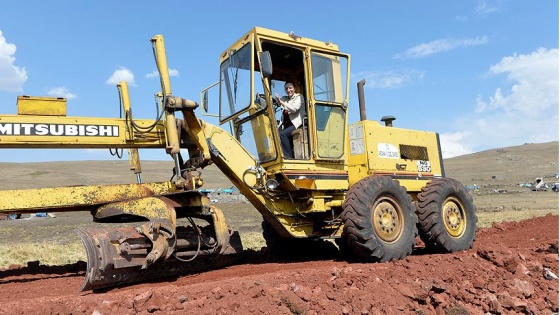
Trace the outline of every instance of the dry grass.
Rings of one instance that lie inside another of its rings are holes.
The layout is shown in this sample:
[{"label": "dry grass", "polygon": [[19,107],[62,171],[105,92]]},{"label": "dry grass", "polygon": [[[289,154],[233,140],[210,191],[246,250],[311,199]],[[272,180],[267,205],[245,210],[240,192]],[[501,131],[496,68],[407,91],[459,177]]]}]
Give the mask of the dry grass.
[{"label": "dry grass", "polygon": [[[73,263],[80,261],[86,261],[86,255],[81,242],[75,242],[63,245],[58,243],[48,243],[45,241],[42,243],[23,243],[15,245],[0,245],[0,268],[6,268],[12,265],[26,265],[28,262],[40,259],[41,264],[46,265],[61,265]],[[538,211],[528,210],[513,210],[494,212],[478,212],[479,221],[477,227],[482,228],[490,227],[495,223],[506,221],[519,221],[537,216],[543,216],[550,213],[558,216],[558,210],[555,211],[537,210]],[[242,243],[245,249],[249,249],[258,250],[266,246],[265,240],[262,236],[261,232],[246,232],[241,234]]]},{"label": "dry grass", "polygon": [[81,242],[70,243],[66,245],[54,244],[45,241],[41,243],[27,243],[4,245],[6,244],[0,245],[0,267],[5,268],[9,267],[11,265],[25,265],[30,261],[40,260],[41,265],[61,265],[74,263],[78,261],[86,261],[86,256],[85,251]]},{"label": "dry grass", "polygon": [[241,234],[242,243],[244,247],[244,248],[258,250],[266,246],[265,240],[260,232],[249,232]]},{"label": "dry grass", "polygon": [[491,227],[493,223],[496,223],[512,221],[519,221],[536,217],[544,216],[548,214],[559,215],[558,209],[554,210],[524,210],[518,211],[512,210],[497,212],[489,212],[477,213],[479,221],[477,225],[480,229],[481,228]]}]

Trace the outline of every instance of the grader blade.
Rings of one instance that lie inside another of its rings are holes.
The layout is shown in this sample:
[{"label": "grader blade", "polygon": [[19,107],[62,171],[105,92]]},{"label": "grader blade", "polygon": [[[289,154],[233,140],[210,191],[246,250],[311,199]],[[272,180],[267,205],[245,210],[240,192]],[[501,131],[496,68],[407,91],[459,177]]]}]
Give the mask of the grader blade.
[{"label": "grader blade", "polygon": [[218,246],[208,247],[208,244],[216,244],[221,241],[214,238],[198,240],[189,235],[188,231],[180,233],[187,238],[177,239],[175,248],[169,248],[173,253],[165,253],[155,260],[150,261],[150,255],[156,251],[154,245],[138,228],[130,227],[120,228],[83,228],[77,230],[86,250],[87,258],[87,268],[84,282],[80,291],[91,290],[96,290],[151,280],[160,278],[164,278],[223,267],[234,264],[242,259],[242,247],[239,235],[236,231],[230,235],[227,243]]}]

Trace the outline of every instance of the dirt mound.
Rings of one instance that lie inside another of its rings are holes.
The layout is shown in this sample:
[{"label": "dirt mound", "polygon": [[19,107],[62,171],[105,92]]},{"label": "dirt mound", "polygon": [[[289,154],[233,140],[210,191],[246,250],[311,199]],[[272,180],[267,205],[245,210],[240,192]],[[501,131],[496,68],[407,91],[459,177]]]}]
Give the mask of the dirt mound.
[{"label": "dirt mound", "polygon": [[0,314],[192,314],[443,314],[550,314],[558,311],[558,216],[550,215],[529,220],[496,224],[490,228],[479,230],[474,248],[468,251],[451,254],[439,254],[429,253],[419,246],[412,255],[401,261],[374,264],[350,263],[334,257],[325,260],[289,263],[272,262],[265,250],[247,253],[245,261],[241,264],[222,269],[155,282],[138,284],[101,293],[78,292],[84,274],[85,264],[49,267],[31,263],[28,267],[15,267],[0,272]]}]

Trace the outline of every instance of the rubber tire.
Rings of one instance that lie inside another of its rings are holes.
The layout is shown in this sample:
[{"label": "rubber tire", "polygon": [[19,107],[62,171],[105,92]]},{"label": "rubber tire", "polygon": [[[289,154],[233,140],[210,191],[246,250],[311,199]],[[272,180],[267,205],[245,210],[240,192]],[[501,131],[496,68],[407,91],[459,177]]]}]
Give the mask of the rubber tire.
[{"label": "rubber tire", "polygon": [[[404,188],[399,183],[388,176],[372,176],[363,179],[354,184],[349,190],[343,207],[342,219],[344,224],[342,239],[346,239],[348,245],[353,254],[368,261],[383,262],[402,259],[411,254],[417,234],[417,219],[411,199]],[[396,222],[400,231],[397,235],[393,235],[394,239],[386,240],[374,223],[373,217],[383,210],[383,206],[388,206],[397,212],[397,218]]]},{"label": "rubber tire", "polygon": [[[478,219],[472,197],[461,183],[453,179],[447,178],[441,178],[429,182],[417,196],[416,210],[419,219],[418,228],[420,237],[425,244],[427,248],[439,252],[447,253],[465,250],[472,248],[476,235]],[[452,222],[448,220],[449,224],[444,221],[444,212],[451,211],[448,216],[451,216]]]},{"label": "rubber tire", "polygon": [[263,234],[267,247],[273,256],[280,259],[294,261],[320,259],[327,259],[336,257],[338,250],[334,244],[328,241],[321,239],[299,238],[285,238],[279,235],[269,223],[264,219],[262,223]]}]

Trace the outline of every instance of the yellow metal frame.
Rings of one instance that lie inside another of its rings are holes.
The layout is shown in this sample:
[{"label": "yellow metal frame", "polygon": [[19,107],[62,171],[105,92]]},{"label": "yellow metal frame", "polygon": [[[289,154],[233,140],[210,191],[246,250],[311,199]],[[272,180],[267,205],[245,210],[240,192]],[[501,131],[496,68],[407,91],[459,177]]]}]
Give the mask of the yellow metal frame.
[{"label": "yellow metal frame", "polygon": [[66,116],[66,98],[41,97],[22,95],[24,96],[18,96],[17,101],[18,115],[37,115],[60,116]]},{"label": "yellow metal frame", "polygon": [[[287,237],[305,237],[314,233],[313,220],[308,219],[305,214],[313,214],[315,219],[323,212],[326,218],[334,208],[340,212],[346,192],[352,184],[365,177],[373,175],[389,175],[396,179],[412,193],[420,190],[432,177],[443,176],[436,134],[432,133],[381,126],[375,122],[358,122],[363,130],[362,140],[363,153],[357,154],[349,149],[356,139],[350,137],[347,128],[348,114],[340,124],[345,133],[342,156],[328,159],[319,158],[317,152],[317,129],[314,110],[317,103],[313,98],[311,63],[311,53],[347,58],[350,65],[350,56],[339,51],[337,45],[262,28],[256,26],[237,41],[220,56],[220,63],[229,57],[229,52],[248,43],[252,45],[251,55],[262,53],[261,41],[265,40],[301,50],[304,54],[306,89],[308,98],[309,136],[311,144],[310,159],[283,161],[279,155],[276,159],[260,165],[232,135],[217,127],[203,122],[195,114],[196,103],[172,96],[163,36],[157,35],[151,38],[161,79],[160,108],[165,111],[163,120],[159,121],[151,131],[139,132],[133,129],[127,83],[119,83],[125,115],[124,119],[73,117],[58,115],[0,115],[0,145],[5,148],[126,148],[134,150],[140,148],[164,148],[176,161],[177,183],[133,184],[129,186],[95,186],[64,188],[45,190],[9,191],[4,194],[19,194],[19,199],[0,194],[0,200],[23,199],[27,204],[7,202],[0,205],[0,211],[11,211],[15,209],[33,211],[42,207],[67,208],[86,208],[93,204],[89,196],[103,196],[101,203],[117,201],[123,193],[129,198],[168,194],[181,190],[198,188],[181,185],[178,163],[181,130],[189,135],[189,142],[183,144],[189,149],[189,158],[200,158],[199,165],[216,164],[279,233]],[[401,158],[391,159],[378,158],[375,145],[390,141],[394,146],[402,143],[426,145],[432,168],[429,172],[414,170],[410,161]],[[287,194],[280,199],[268,192],[264,182],[268,179],[281,179]],[[273,131],[264,119],[253,121],[254,135],[271,139]],[[333,104],[324,101],[320,103],[339,107],[347,113],[348,85],[342,86],[342,79],[337,77],[334,88],[339,92],[346,88],[346,99]],[[341,234],[340,226],[323,226],[333,237]],[[150,127],[155,121],[134,119],[135,126]],[[137,151],[131,151],[135,171],[140,169]],[[255,92],[254,63],[251,67],[251,95]],[[183,113],[182,125],[178,126],[175,116],[177,110]],[[274,111],[271,105],[268,109],[268,117],[274,117]],[[251,105],[246,109],[256,114],[257,108]],[[60,130],[68,130],[70,134],[60,136]],[[37,196],[31,199],[27,197],[32,194]],[[349,70],[345,82],[349,82]],[[276,148],[280,147],[276,137]]]},{"label": "yellow metal frame", "polygon": [[[57,116],[4,115],[0,115],[0,143],[3,148],[123,148],[165,148],[164,137],[165,132],[162,124],[158,124],[152,131],[140,134],[132,135],[127,131],[125,119]],[[135,120],[136,124],[147,128],[154,122],[150,120]]]},{"label": "yellow metal frame", "polygon": [[18,190],[0,190],[0,212],[39,212],[46,211],[51,212],[60,211],[79,210],[88,211],[93,207],[121,200],[146,197],[177,192],[178,190],[172,183],[168,182],[155,183],[83,186],[63,187]]}]

